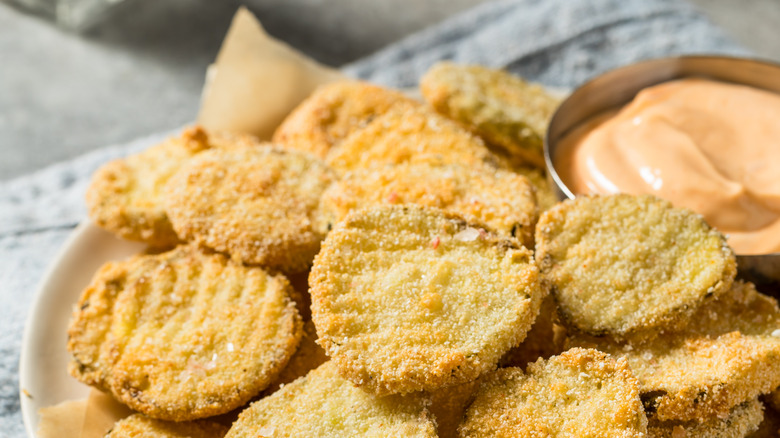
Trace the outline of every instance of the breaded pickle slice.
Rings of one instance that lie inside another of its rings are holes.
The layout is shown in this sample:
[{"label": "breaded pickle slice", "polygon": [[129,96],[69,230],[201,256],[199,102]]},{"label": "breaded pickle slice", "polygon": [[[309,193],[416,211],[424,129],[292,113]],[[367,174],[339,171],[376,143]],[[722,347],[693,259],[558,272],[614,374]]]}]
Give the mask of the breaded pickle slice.
[{"label": "breaded pickle slice", "polygon": [[526,177],[529,181],[534,186],[537,202],[540,212],[547,211],[559,202],[558,198],[550,182],[543,171],[537,168],[525,167],[520,167],[518,168],[512,168],[512,171]]},{"label": "breaded pickle slice", "polygon": [[304,376],[310,371],[318,367],[329,360],[323,348],[316,343],[317,337],[315,326],[312,321],[306,321],[303,326],[303,334],[298,348],[285,367],[271,384],[264,390],[264,394],[271,394],[283,386],[299,378]]},{"label": "breaded pickle slice", "polygon": [[309,154],[290,149],[264,146],[251,148],[237,148],[207,151],[185,164],[169,181],[166,209],[175,230],[182,238],[227,254],[245,263],[256,264],[289,272],[304,271],[310,265],[323,237],[313,226],[320,197],[325,189],[334,179],[333,173],[322,161]]},{"label": "breaded pickle slice", "polygon": [[171,422],[153,419],[141,414],[134,414],[117,422],[114,426],[105,436],[105,438],[223,438],[227,432],[229,428],[221,424],[211,421],[204,420],[189,422]]},{"label": "breaded pickle slice", "polygon": [[435,65],[421,78],[420,89],[425,99],[439,112],[457,121],[490,143],[500,146],[512,154],[522,157],[527,163],[544,168],[543,141],[549,121],[560,102],[548,93],[539,85],[529,83],[505,71],[474,65],[459,65],[448,62],[442,62]]},{"label": "breaded pickle slice", "polygon": [[382,167],[389,164],[414,163],[425,162],[439,165],[456,163],[471,167],[487,165],[496,168],[508,168],[508,164],[488,150],[483,141],[476,137],[454,122],[418,105],[398,104],[377,117],[363,128],[356,131],[331,150],[326,157],[326,162],[340,174],[357,169]]},{"label": "breaded pickle slice", "polygon": [[462,165],[454,164],[439,166],[422,163],[382,167],[374,170],[362,169],[346,174],[344,178],[331,186],[324,194],[321,200],[322,216],[329,226],[343,219],[352,210],[380,204],[404,204],[409,203],[438,208],[484,223],[503,235],[515,237],[528,247],[533,249],[533,229],[538,219],[534,188],[526,178],[508,171],[495,170],[485,167],[471,169]]},{"label": "breaded pickle slice", "polygon": [[328,235],[311,271],[312,316],[322,345],[343,376],[364,389],[379,395],[436,389],[470,381],[493,369],[501,356],[523,339],[538,313],[543,294],[531,252],[513,239],[505,238],[437,209],[408,205],[374,207],[352,213]]},{"label": "breaded pickle slice", "polygon": [[727,417],[732,407],[768,392],[780,384],[780,310],[775,300],[757,292],[751,283],[736,282],[729,293],[699,309],[692,317],[686,329],[640,343],[621,343],[605,337],[599,338],[578,335],[570,339],[569,345],[595,348],[626,359],[640,383],[643,401],[648,415],[662,421],[677,420],[681,421],[702,420],[715,416]]},{"label": "breaded pickle slice", "polygon": [[319,88],[287,117],[277,129],[273,137],[273,142],[283,146],[302,150],[323,158],[330,149],[353,132],[362,127],[397,103],[419,104],[397,91],[358,81],[346,81],[323,85]]},{"label": "breaded pickle slice", "polygon": [[556,305],[554,299],[550,294],[543,299],[539,314],[527,335],[520,345],[511,349],[500,359],[499,367],[517,367],[524,368],[530,363],[536,362],[539,358],[546,359],[564,351],[565,337],[565,329],[555,322]]},{"label": "breaded pickle slice", "polygon": [[762,404],[757,398],[734,407],[725,418],[716,417],[710,418],[700,423],[695,421],[687,422],[661,422],[650,420],[648,426],[648,438],[742,438],[747,437],[751,433],[757,431],[764,417]]},{"label": "breaded pickle slice", "polygon": [[93,176],[86,197],[89,215],[95,224],[126,239],[144,242],[155,247],[169,247],[175,245],[179,240],[168,219],[163,206],[165,184],[181,165],[199,152],[214,147],[225,147],[230,144],[255,144],[256,140],[251,136],[211,135],[199,127],[193,127],[184,131],[180,137],[171,138],[160,144],[137,154],[107,163],[98,169]]},{"label": "breaded pickle slice", "polygon": [[540,360],[528,366],[527,374],[518,368],[505,368],[499,369],[480,380],[475,399],[466,412],[465,418],[458,430],[460,437],[586,437],[593,438],[646,437],[647,422],[639,396],[638,384],[624,360],[616,360],[601,352],[585,349],[571,349],[546,361]]},{"label": "breaded pickle slice", "polygon": [[81,382],[109,391],[121,402],[153,418],[176,421],[191,420],[221,414],[243,405],[273,381],[296,350],[301,336],[301,320],[290,297],[290,285],[282,275],[272,276],[260,268],[243,266],[219,254],[207,254],[192,246],[181,246],[164,254],[136,256],[120,262],[108,262],[97,272],[79,300],[68,331],[68,349],[72,356],[68,371]]},{"label": "breaded pickle slice", "polygon": [[240,414],[238,421],[234,423],[227,435],[228,438],[293,437],[310,438],[349,437],[410,437],[431,438],[437,436],[435,425],[426,407],[428,400],[419,394],[404,396],[395,395],[379,398],[363,391],[339,376],[337,368],[332,362],[327,362],[305,376],[283,387],[272,395],[254,403]]},{"label": "breaded pickle slice", "polygon": [[473,399],[473,393],[477,386],[477,381],[472,381],[467,383],[446,387],[438,390],[431,393],[431,403],[430,410],[436,420],[439,438],[453,438],[457,437],[457,429],[462,419],[466,409]]},{"label": "breaded pickle slice", "polygon": [[586,333],[622,337],[638,334],[649,337],[662,330],[684,325],[690,315],[707,300],[721,295],[729,290],[736,272],[735,256],[722,235],[708,226],[701,217],[688,210],[673,208],[670,203],[651,196],[618,195],[584,196],[560,204],[542,215],[536,229],[536,256],[544,277],[550,282],[564,323]]}]

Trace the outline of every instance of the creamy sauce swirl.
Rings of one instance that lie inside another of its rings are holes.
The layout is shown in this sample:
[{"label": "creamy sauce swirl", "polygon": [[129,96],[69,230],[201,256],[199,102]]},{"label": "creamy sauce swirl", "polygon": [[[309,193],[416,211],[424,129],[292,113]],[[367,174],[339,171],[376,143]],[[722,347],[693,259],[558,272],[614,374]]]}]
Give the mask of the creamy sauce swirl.
[{"label": "creamy sauce swirl", "polygon": [[738,254],[764,254],[780,251],[780,95],[746,86],[693,78],[663,83],[641,91],[632,102],[621,109],[602,114],[576,128],[561,140],[555,162],[555,167],[563,181],[573,193],[615,193],[652,194],[702,214],[707,222],[729,236],[729,242]]}]

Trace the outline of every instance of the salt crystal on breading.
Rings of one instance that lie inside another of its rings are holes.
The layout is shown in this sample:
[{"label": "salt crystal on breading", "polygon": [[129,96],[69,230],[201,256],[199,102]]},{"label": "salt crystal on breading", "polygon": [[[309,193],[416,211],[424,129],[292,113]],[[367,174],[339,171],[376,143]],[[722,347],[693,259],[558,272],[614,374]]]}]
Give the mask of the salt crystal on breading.
[{"label": "salt crystal on breading", "polygon": [[469,227],[454,235],[454,239],[463,242],[475,241],[480,235],[480,231],[474,228]]},{"label": "salt crystal on breading", "polygon": [[275,431],[276,430],[272,427],[262,427],[258,430],[258,435],[259,433],[260,437],[267,438],[272,437]]},{"label": "salt crystal on breading", "polygon": [[771,334],[772,337],[780,337],[780,329],[775,329]]}]

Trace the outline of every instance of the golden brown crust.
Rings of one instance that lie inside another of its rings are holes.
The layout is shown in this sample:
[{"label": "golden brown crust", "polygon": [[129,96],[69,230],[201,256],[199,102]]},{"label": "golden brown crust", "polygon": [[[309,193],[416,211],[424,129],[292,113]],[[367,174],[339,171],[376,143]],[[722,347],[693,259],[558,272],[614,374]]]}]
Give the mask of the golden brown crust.
[{"label": "golden brown crust", "polygon": [[97,170],[92,178],[86,197],[89,214],[94,223],[126,239],[144,242],[154,247],[170,247],[175,245],[179,240],[168,219],[163,204],[166,183],[182,164],[200,152],[215,147],[232,147],[236,145],[254,145],[259,144],[254,137],[224,133],[211,135],[196,125],[184,131],[180,137],[171,138],[160,144],[137,154],[107,163]]},{"label": "golden brown crust", "polygon": [[541,216],[536,229],[537,260],[544,276],[550,283],[564,323],[586,333],[619,337],[653,337],[660,331],[684,325],[692,313],[704,303],[721,295],[729,290],[736,272],[735,256],[722,235],[708,226],[701,217],[687,210],[674,208],[667,202],[651,196],[618,195],[586,196],[561,203]]},{"label": "golden brown crust", "polygon": [[117,422],[110,431],[106,434],[105,438],[223,438],[230,428],[215,422],[203,420],[190,422],[170,422],[153,419],[141,414],[134,414]]},{"label": "golden brown crust", "polygon": [[344,178],[331,186],[324,194],[320,202],[322,217],[326,222],[325,229],[342,220],[351,211],[369,206],[383,204],[405,204],[409,203],[438,208],[484,223],[503,235],[515,237],[528,248],[533,248],[533,231],[538,215],[533,187],[526,178],[510,172],[485,168],[472,169],[456,164],[437,166],[422,163],[383,167],[371,170],[363,169],[348,173]]},{"label": "golden brown crust", "polygon": [[646,437],[647,420],[640,401],[638,384],[624,360],[616,360],[605,354],[594,350],[572,349],[546,361],[541,360],[529,365],[526,375],[518,368],[505,368],[497,370],[481,379],[473,402],[466,411],[465,417],[458,430],[460,437],[588,437],[595,438]]},{"label": "golden brown crust", "polygon": [[227,438],[294,437],[397,437],[433,438],[437,436],[434,423],[426,407],[428,400],[419,394],[404,396],[395,395],[379,398],[361,390],[339,376],[336,368],[331,362],[327,362],[303,377],[284,387],[272,395],[252,404],[249,408],[243,411],[228,433]]},{"label": "golden brown crust", "polygon": [[736,282],[730,292],[701,308],[692,316],[686,329],[642,343],[621,343],[610,339],[576,335],[569,340],[569,345],[595,348],[626,359],[640,383],[643,401],[649,415],[660,421],[700,421],[715,416],[727,416],[732,407],[768,392],[780,384],[780,311],[775,300],[757,292],[751,283]]},{"label": "golden brown crust", "polygon": [[522,340],[538,313],[543,293],[531,252],[512,239],[503,238],[476,225],[436,209],[407,205],[374,207],[352,213],[329,234],[311,272],[312,314],[322,345],[343,376],[368,391],[379,394],[432,390],[473,380],[494,368],[502,355]]},{"label": "golden brown crust", "polygon": [[505,71],[474,65],[458,65],[448,62],[442,62],[435,65],[421,78],[420,89],[426,100],[439,112],[457,121],[488,142],[504,148],[507,152],[520,157],[527,163],[542,168],[544,167],[543,142],[549,120],[560,102],[538,85],[531,84]]},{"label": "golden brown crust", "polygon": [[230,255],[237,260],[250,264],[256,264],[288,272],[305,271],[311,263],[323,237],[313,226],[321,194],[335,177],[324,163],[312,156],[295,150],[265,146],[261,147],[206,151],[185,164],[169,182],[166,210],[175,229],[182,238]]},{"label": "golden brown crust", "polygon": [[100,269],[80,298],[68,332],[68,349],[73,356],[68,370],[78,381],[111,391],[116,398],[132,408],[154,418],[176,421],[192,420],[224,413],[242,405],[270,384],[291,357],[299,343],[302,323],[289,294],[291,286],[282,275],[272,276],[261,269],[242,266],[218,254],[206,254],[192,246],[181,246],[164,254],[136,256],[121,262],[109,262]]},{"label": "golden brown crust", "polygon": [[352,170],[372,168],[404,163],[461,164],[468,167],[482,166],[486,165],[495,168],[509,168],[507,163],[489,151],[482,140],[476,137],[452,121],[420,106],[408,104],[398,104],[377,117],[363,128],[355,132],[329,151],[325,161],[338,172],[342,174]]},{"label": "golden brown crust", "polygon": [[534,186],[535,190],[536,198],[540,213],[548,210],[557,204],[559,201],[554,188],[545,171],[541,169],[531,167],[523,166],[518,167],[512,166],[511,170],[514,172],[527,178],[530,183]]},{"label": "golden brown crust", "polygon": [[551,295],[547,295],[542,302],[539,314],[527,335],[520,345],[513,348],[504,355],[499,362],[499,367],[515,367],[524,368],[530,363],[536,362],[540,358],[545,359],[563,352],[566,335],[564,327],[557,323],[555,315],[557,310],[554,299]]},{"label": "golden brown crust", "polygon": [[312,321],[306,321],[303,326],[303,334],[298,348],[285,367],[268,387],[264,390],[264,394],[272,394],[281,387],[292,382],[297,379],[304,376],[310,371],[318,367],[322,364],[328,361],[328,357],[325,353],[324,349],[316,343],[317,335],[315,327]]},{"label": "golden brown crust", "polygon": [[345,81],[324,85],[319,88],[287,117],[277,129],[273,137],[273,142],[283,146],[302,150],[324,158],[329,150],[353,132],[361,128],[378,115],[383,113],[397,103],[417,104],[413,100],[396,91],[359,81]]},{"label": "golden brown crust", "polygon": [[725,418],[715,417],[701,423],[697,422],[662,422],[650,420],[648,427],[648,438],[743,438],[758,430],[759,426],[763,419],[763,405],[755,399],[735,406]]}]

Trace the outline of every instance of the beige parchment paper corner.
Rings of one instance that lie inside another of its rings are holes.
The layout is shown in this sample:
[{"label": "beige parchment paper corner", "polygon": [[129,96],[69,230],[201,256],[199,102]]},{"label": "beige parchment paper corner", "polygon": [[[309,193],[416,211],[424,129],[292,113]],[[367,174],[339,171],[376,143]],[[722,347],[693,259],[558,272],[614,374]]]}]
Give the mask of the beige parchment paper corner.
[{"label": "beige parchment paper corner", "polygon": [[321,84],[346,79],[339,71],[320,64],[267,34],[252,13],[242,7],[236,14],[218,55],[215,64],[210,70],[202,98],[201,106],[197,121],[207,129],[251,133],[267,141],[287,114]]},{"label": "beige parchment paper corner", "polygon": [[38,432],[38,438],[102,438],[113,426],[117,421],[130,415],[132,411],[109,395],[92,388],[86,399],[66,401],[56,405],[40,409],[40,422]]}]

